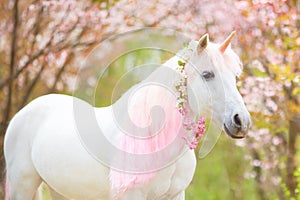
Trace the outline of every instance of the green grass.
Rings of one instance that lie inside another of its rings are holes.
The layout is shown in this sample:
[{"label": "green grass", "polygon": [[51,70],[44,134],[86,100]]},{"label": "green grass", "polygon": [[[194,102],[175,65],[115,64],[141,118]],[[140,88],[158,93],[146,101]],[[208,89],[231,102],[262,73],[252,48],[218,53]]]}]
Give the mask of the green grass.
[{"label": "green grass", "polygon": [[48,187],[44,184],[42,184],[43,198],[43,200],[51,200],[50,193],[49,195]]},{"label": "green grass", "polygon": [[197,200],[201,199],[208,200],[218,200],[220,199],[225,200],[229,199],[232,200],[237,199],[241,199],[254,200],[258,198],[256,194],[255,187],[256,186],[254,180],[249,180],[244,178],[244,173],[246,168],[249,167],[249,163],[245,162],[243,156],[243,149],[235,145],[233,140],[223,134],[220,138],[218,142],[210,154],[203,159],[197,161],[197,168],[192,183],[186,191],[186,199],[191,200]]}]

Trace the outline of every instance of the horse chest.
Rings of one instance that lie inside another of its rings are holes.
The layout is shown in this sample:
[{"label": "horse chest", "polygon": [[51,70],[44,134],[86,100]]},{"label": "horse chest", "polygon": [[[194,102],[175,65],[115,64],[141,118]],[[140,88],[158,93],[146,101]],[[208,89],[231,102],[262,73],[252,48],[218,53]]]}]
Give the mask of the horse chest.
[{"label": "horse chest", "polygon": [[186,151],[175,163],[159,171],[155,177],[150,183],[145,185],[141,187],[137,186],[137,188],[132,190],[128,192],[122,200],[133,199],[142,199],[157,200],[172,199],[181,192],[185,190],[188,186],[192,180],[195,171],[196,163],[196,159],[193,151]]}]

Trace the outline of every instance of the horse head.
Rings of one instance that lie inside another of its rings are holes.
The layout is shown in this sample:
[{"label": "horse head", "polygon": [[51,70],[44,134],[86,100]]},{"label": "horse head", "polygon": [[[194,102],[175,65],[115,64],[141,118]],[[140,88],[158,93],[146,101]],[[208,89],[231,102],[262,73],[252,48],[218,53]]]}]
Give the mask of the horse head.
[{"label": "horse head", "polygon": [[187,64],[187,72],[189,76],[190,87],[188,89],[189,101],[191,109],[199,115],[211,116],[212,122],[222,127],[229,136],[233,138],[244,138],[251,124],[250,115],[237,88],[236,80],[240,75],[242,71],[242,64],[238,56],[231,48],[230,43],[236,32],[234,32],[221,44],[219,44],[210,42],[208,34],[203,35],[198,42],[194,42],[194,47],[190,44],[192,52]]}]

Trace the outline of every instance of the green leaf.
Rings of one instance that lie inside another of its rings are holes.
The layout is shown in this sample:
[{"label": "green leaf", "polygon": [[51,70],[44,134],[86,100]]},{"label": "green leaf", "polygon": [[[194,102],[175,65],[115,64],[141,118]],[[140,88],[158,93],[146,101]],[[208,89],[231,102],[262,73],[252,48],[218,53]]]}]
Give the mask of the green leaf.
[{"label": "green leaf", "polygon": [[184,66],[185,63],[180,60],[178,60],[178,65],[180,66]]},{"label": "green leaf", "polygon": [[183,42],[183,47],[187,48],[188,46],[187,42]]},{"label": "green leaf", "polygon": [[292,95],[295,96],[300,96],[300,88],[294,88],[292,92]]}]

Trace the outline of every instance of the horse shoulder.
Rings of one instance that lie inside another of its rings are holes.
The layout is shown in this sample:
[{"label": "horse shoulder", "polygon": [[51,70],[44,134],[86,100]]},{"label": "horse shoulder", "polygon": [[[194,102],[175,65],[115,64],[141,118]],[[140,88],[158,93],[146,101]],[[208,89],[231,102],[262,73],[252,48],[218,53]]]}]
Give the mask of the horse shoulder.
[{"label": "horse shoulder", "polygon": [[176,168],[174,173],[171,179],[171,185],[169,190],[168,193],[173,194],[171,195],[177,194],[181,191],[183,191],[188,187],[192,180],[195,172],[196,166],[196,159],[194,151],[190,150],[187,150],[187,151],[183,153],[183,155],[179,158],[175,164]]}]

